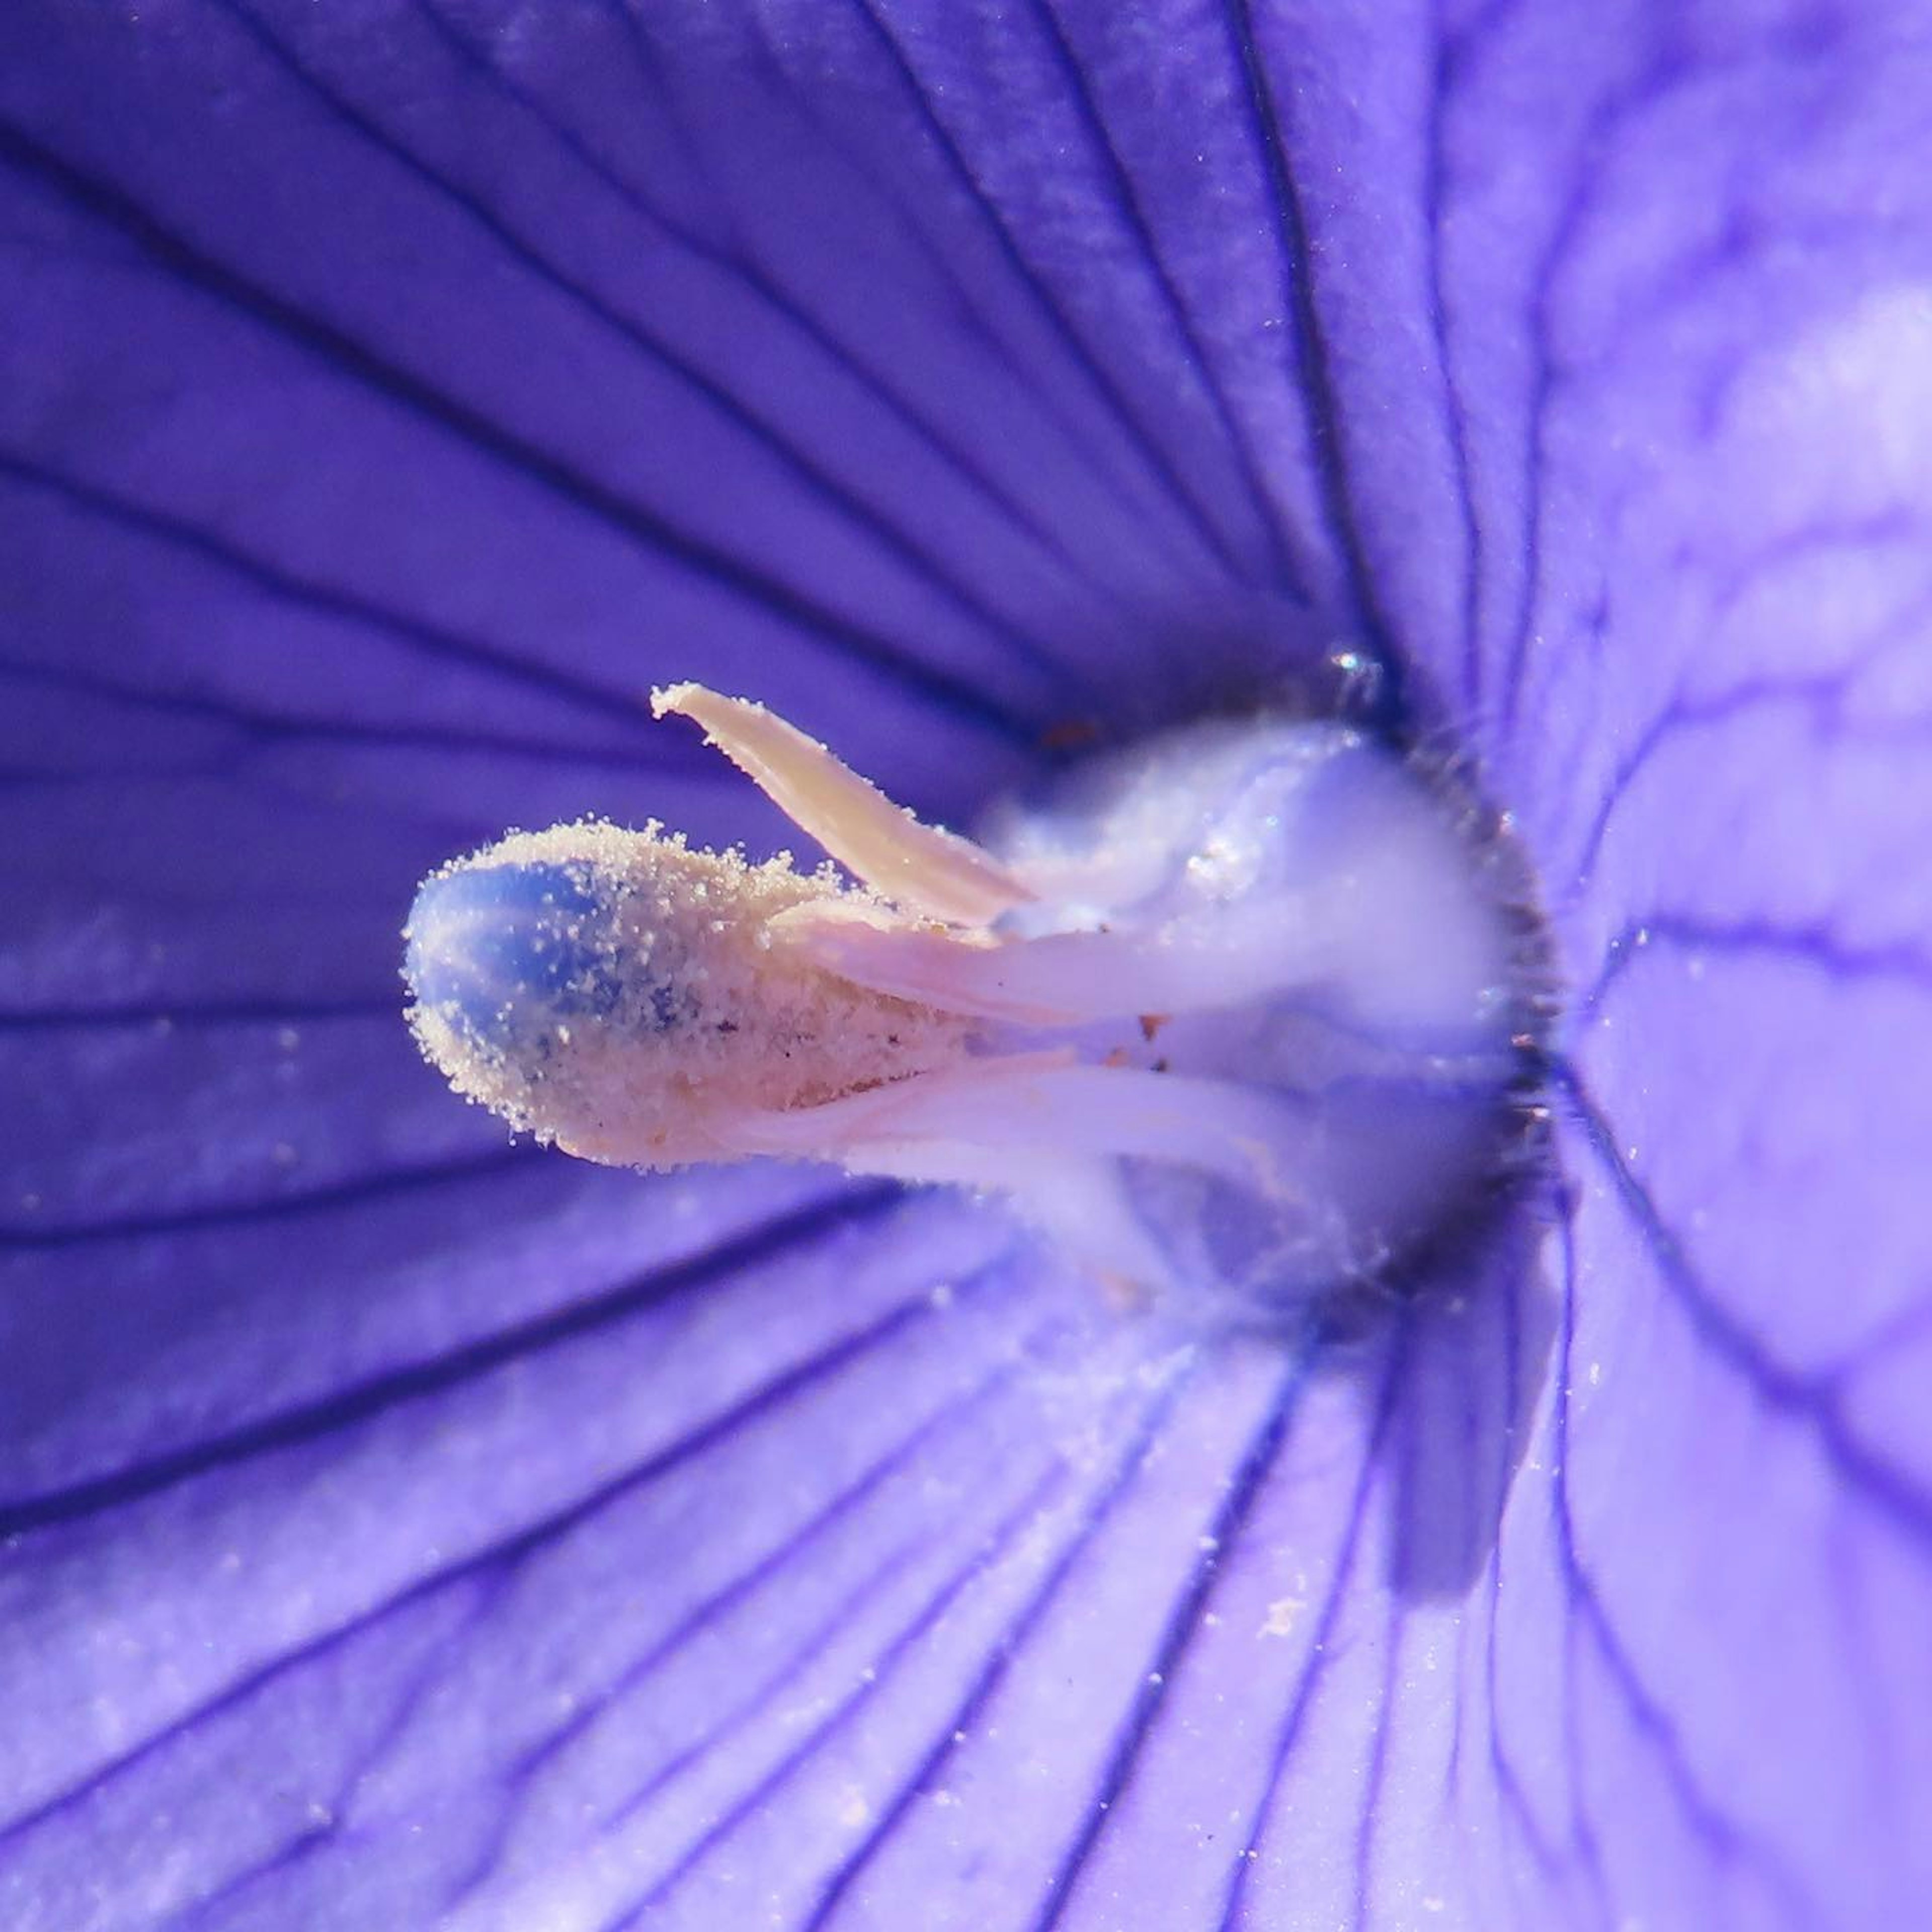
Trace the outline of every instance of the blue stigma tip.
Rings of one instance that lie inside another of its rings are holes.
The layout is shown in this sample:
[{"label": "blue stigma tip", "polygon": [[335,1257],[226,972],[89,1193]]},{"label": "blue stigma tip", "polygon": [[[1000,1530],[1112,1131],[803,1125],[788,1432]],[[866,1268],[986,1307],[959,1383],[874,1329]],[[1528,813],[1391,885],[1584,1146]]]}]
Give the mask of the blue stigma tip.
[{"label": "blue stigma tip", "polygon": [[476,1044],[500,1046],[538,1043],[549,1022],[608,1016],[623,994],[612,942],[611,902],[595,890],[586,868],[550,862],[467,866],[429,878],[418,892],[408,926],[404,974],[418,1000]]}]

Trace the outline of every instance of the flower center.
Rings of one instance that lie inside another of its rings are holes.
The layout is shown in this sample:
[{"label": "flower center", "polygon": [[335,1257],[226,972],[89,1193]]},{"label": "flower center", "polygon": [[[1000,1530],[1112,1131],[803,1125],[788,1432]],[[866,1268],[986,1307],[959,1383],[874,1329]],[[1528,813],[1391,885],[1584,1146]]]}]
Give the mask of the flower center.
[{"label": "flower center", "polygon": [[686,685],[658,694],[657,709],[685,712],[861,883],[692,849],[680,837],[589,822],[513,837],[438,872],[422,888],[407,933],[412,1022],[425,1052],[460,1090],[536,1135],[594,1160],[648,1167],[773,1155],[998,1192],[1094,1271],[1141,1291],[1222,1292],[1273,1304],[1387,1272],[1483,1195],[1518,1136],[1535,1028],[1537,962],[1511,855],[1474,814],[1377,739],[1342,722],[1278,718],[1202,724],[1088,764],[1031,801],[998,812],[979,845],[917,822],[810,740],[759,706]]}]

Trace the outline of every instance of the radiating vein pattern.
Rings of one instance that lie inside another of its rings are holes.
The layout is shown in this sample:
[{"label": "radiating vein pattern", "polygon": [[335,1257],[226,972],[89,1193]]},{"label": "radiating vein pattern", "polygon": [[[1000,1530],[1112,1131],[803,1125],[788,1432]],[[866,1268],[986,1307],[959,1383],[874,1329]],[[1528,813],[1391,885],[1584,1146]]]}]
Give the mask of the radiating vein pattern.
[{"label": "radiating vein pattern", "polygon": [[[1825,1932],[1916,1923],[1931,1891],[1932,1250],[1919,1205],[1932,1128],[1928,700],[1932,362],[1922,9],[1569,0],[1321,9],[1278,0],[775,0],[532,8],[518,0],[186,0],[120,10],[18,0],[0,10],[0,1923],[10,1932],[1406,1932],[1429,1926]],[[418,1066],[399,1019],[398,928],[426,872],[505,830],[596,815],[769,853],[787,830],[646,710],[652,686],[688,679],[770,702],[930,818],[959,827],[1082,754],[1186,716],[1325,698],[1478,784],[1540,872],[1564,1006],[1523,1170],[1410,1276],[1237,1320],[1072,1268],[992,1204],[789,1165],[636,1176],[514,1146]]]}]

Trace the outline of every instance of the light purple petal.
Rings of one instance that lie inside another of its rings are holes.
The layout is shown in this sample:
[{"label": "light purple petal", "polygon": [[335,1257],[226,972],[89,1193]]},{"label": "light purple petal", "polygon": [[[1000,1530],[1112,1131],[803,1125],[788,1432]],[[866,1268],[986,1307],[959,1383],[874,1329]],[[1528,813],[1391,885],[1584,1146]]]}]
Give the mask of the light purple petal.
[{"label": "light purple petal", "polygon": [[[9,1686],[0,1898],[10,1928],[1000,1927],[1906,1924],[1932,1878],[1916,1822],[1932,1789],[1932,1439],[1928,1439],[1924,788],[1931,70],[1906,9],[783,5],[628,14],[619,6],[159,4],[133,16],[33,2],[0,18],[0,387],[1,1058],[15,1102],[0,1120],[0,1650]],[[416,1064],[396,1012],[397,930],[416,878],[502,827],[595,810],[772,844],[774,819],[640,707],[651,682],[694,676],[776,703],[922,809],[960,818],[1061,742],[1281,686],[1340,644],[1379,668],[1385,714],[1442,755],[1471,754],[1542,870],[1572,1000],[1551,1084],[1555,1159],[1506,1226],[1456,1238],[1399,1309],[1206,1351],[1052,1266],[992,1211],[784,1170],[639,1179],[509,1148]]]}]

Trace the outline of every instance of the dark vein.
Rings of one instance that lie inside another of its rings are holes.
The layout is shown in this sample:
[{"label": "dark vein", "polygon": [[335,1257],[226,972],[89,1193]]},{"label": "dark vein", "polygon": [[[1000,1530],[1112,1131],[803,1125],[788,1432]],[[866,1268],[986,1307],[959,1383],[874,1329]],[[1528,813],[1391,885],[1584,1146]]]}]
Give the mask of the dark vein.
[{"label": "dark vein", "polygon": [[[769,1732],[773,1698],[824,1659],[841,1640],[848,1640],[864,1611],[912,1572],[940,1538],[930,1519],[896,1541],[868,1570],[807,1624],[796,1608],[789,1609],[782,1624],[788,1640],[783,1654],[755,1679],[735,1675],[728,1700],[707,1700],[705,1727],[678,1748],[644,1780],[597,1814],[596,1828],[604,1835],[625,1826],[724,1745],[752,1732]],[[926,1604],[914,1625],[914,1635],[922,1636],[936,1624],[935,1604],[948,1608],[995,1550],[1000,1550],[1034,1513],[1059,1473],[1053,1472],[1036,1481],[986,1544],[976,1546],[969,1560],[954,1571]],[[733,1822],[741,1822],[759,1810],[792,1767],[788,1766],[759,1789],[758,1802],[739,1810]],[[678,1872],[700,1858],[716,1838],[708,1833],[681,1856]],[[653,1892],[654,1901],[677,1879],[676,1871]]]},{"label": "dark vein", "polygon": [[1208,1532],[1208,1552],[1196,1562],[1161,1631],[1151,1662],[1136,1676],[1135,1692],[1126,1720],[1117,1733],[1093,1798],[1088,1804],[1076,1835],[1047,1880],[1030,1925],[1033,1932],[1054,1932],[1072,1906],[1076,1886],[1130,1787],[1163,1711],[1170,1686],[1198,1632],[1202,1616],[1210,1606],[1226,1556],[1233,1552],[1263,1498],[1287,1439],[1296,1402],[1306,1382],[1299,1350],[1283,1372],[1260,1425],[1251,1436],[1228,1480]]},{"label": "dark vein", "polygon": [[1198,380],[1241,477],[1267,546],[1275,586],[1295,601],[1306,603],[1310,594],[1306,574],[1296,559],[1248,430],[1238,412],[1158,244],[1133,179],[1092,91],[1085,68],[1070,43],[1050,0],[1028,0],[1029,9],[1047,39],[1069,104],[1073,107],[1091,149],[1100,161],[1115,204],[1126,220],[1178,338]]},{"label": "dark vein", "polygon": [[942,556],[914,536],[891,515],[885,501],[865,496],[786,430],[781,422],[715,376],[653,327],[620,308],[527,239],[502,214],[452,178],[326,82],[240,0],[218,2],[270,60],[329,117],[462,215],[520,269],[565,299],[708,406],[764,452],[785,474],[872,538],[918,582],[1036,668],[1061,673],[1048,647],[986,602]]},{"label": "dark vein", "polygon": [[[88,515],[110,522],[135,535],[190,554],[280,600],[385,634],[435,659],[476,670],[593,711],[602,719],[614,718],[642,731],[650,720],[634,688],[608,687],[386,607],[372,599],[303,575],[244,550],[226,538],[161,510],[62,472],[20,452],[0,447],[0,475],[53,496]],[[5,153],[10,131],[0,122],[0,153]]]},{"label": "dark vein", "polygon": [[[986,1402],[1012,1381],[1016,1360],[1036,1347],[1052,1346],[1044,1330],[1023,1338],[1016,1352],[966,1391],[944,1402],[898,1439],[772,1547],[691,1607],[674,1625],[574,1707],[570,1715],[519,1751],[499,1775],[512,1790],[508,1808],[481,1859],[446,1900],[444,1910],[452,1912],[484,1886],[501,1864],[516,1804],[540,1774],[593,1728],[612,1719],[675,1658],[843,1524],[938,1438],[979,1415]],[[930,1546],[936,1529],[927,1516],[914,1534],[859,1580],[761,1682],[752,1686],[700,1736],[680,1748],[642,1786],[602,1815],[599,1828],[606,1832],[632,1815],[761,1708],[784,1682],[806,1666],[847,1629],[862,1606]]]},{"label": "dark vein", "polygon": [[624,1932],[647,1924],[705,1856],[742,1824],[764,1812],[778,1790],[838,1732],[856,1718],[896,1669],[934,1634],[969,1588],[1008,1556],[1068,1479],[1066,1465],[1056,1462],[1046,1472],[978,1544],[970,1559],[942,1582],[872,1668],[871,1677],[816,1726],[766,1775],[704,1831],[646,1896],[600,1927],[599,1932]]},{"label": "dark vein", "polygon": [[524,477],[647,550],[673,560],[700,578],[769,612],[820,647],[850,660],[896,686],[1009,742],[1030,742],[1034,728],[994,703],[977,685],[909,656],[898,640],[837,613],[776,576],[659,518],[607,484],[382,355],[340,328],[232,268],[170,229],[118,184],[90,173],[14,123],[0,118],[0,158],[91,218],[125,236],[167,274],[302,348],[325,365]]},{"label": "dark vein", "polygon": [[743,1427],[768,1418],[818,1384],[833,1378],[932,1313],[930,1298],[922,1292],[805,1360],[779,1371],[725,1409],[691,1426],[674,1442],[575,1499],[411,1582],[385,1600],[248,1670],[242,1677],[88,1772],[84,1779],[0,1826],[0,1844],[19,1838],[56,1815],[76,1809],[111,1782],[209,1721],[238,1708],[292,1672],[342,1651],[363,1632],[462,1584],[492,1580],[518,1570],[537,1552],[700,1456]]},{"label": "dark vein", "polygon": [[[1565,1616],[1562,1624],[1562,1666],[1558,1679],[1564,1760],[1569,1802],[1568,1846],[1581,1865],[1598,1905],[1599,1922],[1608,1930],[1621,1916],[1615,1910],[1603,1848],[1588,1806],[1581,1681],[1576,1652],[1581,1634],[1576,1619]],[[1562,1288],[1552,1426],[1553,1437],[1552,1468],[1561,1471],[1562,1438],[1556,1433],[1557,1419],[1564,1411],[1580,1278],[1576,1219],[1574,1210],[1558,1220]],[[1556,1562],[1563,1565],[1564,1513],[1567,1501],[1554,1477],[1547,1486],[1550,1532],[1556,1546]]]},{"label": "dark vein", "polygon": [[[1573,1280],[1565,1292],[1555,1388],[1555,1463],[1551,1487],[1557,1556],[1574,1603],[1581,1610],[1580,1624],[1606,1668],[1633,1723],[1659,1762],[1685,1820],[1715,1854],[1726,1864],[1744,1862],[1756,1868],[1772,1886],[1794,1928],[1823,1922],[1805,1888],[1780,1850],[1741,1826],[1708,1796],[1690,1760],[1679,1727],[1643,1681],[1610,1617],[1583,1558],[1568,1491],[1573,1454],[1570,1426],[1576,1322],[1576,1286]],[[1580,1795],[1583,1789],[1580,1764],[1572,1771]]]},{"label": "dark vein", "polygon": [[[285,1876],[325,1851],[343,1852],[376,1835],[370,1830],[345,1831],[342,1820],[352,1810],[360,1788],[381,1768],[414,1720],[447,1678],[450,1657],[480,1627],[499,1600],[495,1589],[476,1590],[439,1642],[429,1645],[377,1725],[345,1771],[337,1774],[328,1802],[303,1806],[303,1816],[271,1850],[232,1873],[152,1928],[152,1932],[183,1932],[198,1924],[234,1925],[223,1909],[265,1882]],[[368,1696],[366,1685],[358,1687],[358,1705]],[[210,1840],[212,1847],[227,1849],[220,1837]]]},{"label": "dark vein", "polygon": [[511,1146],[410,1167],[395,1167],[275,1195],[162,1210],[106,1216],[86,1222],[40,1226],[17,1222],[0,1227],[0,1251],[54,1251],[110,1240],[146,1239],[272,1222],[356,1207],[422,1190],[499,1175],[552,1157],[534,1146]]},{"label": "dark vein", "polygon": [[[1529,1794],[1504,1740],[1501,1725],[1500,1615],[1505,1590],[1506,1541],[1498,1536],[1487,1588],[1487,1610],[1483,1640],[1483,1683],[1489,1768],[1502,1798],[1505,1815],[1513,1819],[1538,1871],[1546,1880],[1555,1877],[1556,1855],[1530,1804]],[[1512,1410],[1517,1404],[1524,1372],[1521,1303],[1512,1294],[1505,1302],[1502,1376],[1506,1402]],[[1511,1430],[1498,1433],[1496,1479],[1498,1498],[1507,1497],[1512,1477]],[[1552,1184],[1548,1224],[1568,1230],[1568,1219],[1559,1189]],[[1460,1725],[1450,1770],[1451,1782],[1460,1782]]]},{"label": "dark vein", "polygon": [[1621,122],[1652,100],[1671,76],[1670,61],[1653,50],[1642,71],[1625,87],[1607,94],[1594,104],[1577,143],[1576,174],[1562,199],[1550,239],[1534,268],[1528,331],[1532,365],[1523,450],[1524,508],[1522,587],[1507,645],[1498,710],[1504,727],[1513,728],[1518,718],[1543,584],[1546,512],[1545,475],[1552,406],[1560,387],[1553,340],[1556,284],[1597,209],[1598,190],[1608,176],[1600,157]]},{"label": "dark vein", "polygon": [[1352,1582],[1382,1454],[1396,1410],[1408,1334],[1405,1323],[1384,1364],[1373,1421],[1347,1508],[1346,1526],[1305,1661],[1276,1738],[1260,1790],[1247,1815],[1254,1820],[1242,1850],[1234,1857],[1216,1932],[1234,1932],[1246,1922],[1246,1892],[1270,1825],[1276,1796],[1322,1680],[1333,1660],[1332,1642]]},{"label": "dark vein", "polygon": [[1751,679],[1727,690],[1696,700],[1675,700],[1661,708],[1630,745],[1605,782],[1570,874],[1573,891],[1587,886],[1595,873],[1608,832],[1636,780],[1672,739],[1691,731],[1720,728],[1762,711],[1781,706],[1797,707],[1810,713],[1815,726],[1868,743],[1881,735],[1908,746],[1919,746],[1926,738],[1928,721],[1922,717],[1894,716],[1880,731],[1849,727],[1843,718],[1850,687],[1865,667],[1855,664],[1812,676]]},{"label": "dark vein", "polygon": [[1451,43],[1443,28],[1444,0],[1433,0],[1431,34],[1436,47],[1429,95],[1423,196],[1427,262],[1426,308],[1431,334],[1441,374],[1443,407],[1450,455],[1454,491],[1462,528],[1463,572],[1459,591],[1464,707],[1473,714],[1480,704],[1482,668],[1479,632],[1485,562],[1482,522],[1476,514],[1468,413],[1454,379],[1444,272],[1443,226],[1448,198],[1447,120],[1457,69],[1470,42],[1468,38]]},{"label": "dark vein", "polygon": [[1813,1432],[1831,1465],[1859,1496],[1907,1538],[1921,1558],[1932,1558],[1932,1497],[1904,1470],[1887,1460],[1853,1428],[1846,1417],[1842,1392],[1829,1376],[1803,1372],[1778,1360],[1712,1292],[1691,1264],[1678,1238],[1624,1160],[1612,1128],[1568,1061],[1552,1057],[1552,1084],[1635,1226],[1664,1284],[1689,1319],[1694,1332],[1716,1359],[1746,1381],[1770,1412],[1796,1419]]},{"label": "dark vein", "polygon": [[452,52],[532,117],[558,146],[658,237],[674,244],[747,293],[867,393],[995,510],[1014,531],[1090,592],[1112,598],[1113,589],[1011,493],[989,467],[924,406],[919,394],[875,365],[748,253],[720,245],[692,226],[669,215],[492,57],[448,21],[433,0],[412,0],[417,10]]},{"label": "dark vein", "polygon": [[1850,983],[1893,981],[1932,994],[1932,956],[1914,944],[1856,945],[1841,940],[1823,920],[1795,925],[1754,919],[1728,922],[1658,910],[1630,920],[1605,944],[1604,966],[1575,1007],[1577,1018],[1586,1021],[1598,1012],[1607,994],[1639,962],[1666,950],[1701,956],[1767,959],[1803,966],[1834,981]]},{"label": "dark vein", "polygon": [[946,166],[980,215],[1003,260],[1034,300],[1036,311],[1081,370],[1204,546],[1234,580],[1245,580],[1248,572],[1159,437],[1140,418],[1126,392],[1105,367],[1024,251],[998,202],[982,184],[938,112],[937,100],[927,88],[874,0],[852,0],[856,10],[872,31],[892,68],[909,92],[916,112]]},{"label": "dark vein", "polygon": [[1353,1924],[1358,1932],[1366,1932],[1372,1924],[1372,1904],[1376,1834],[1386,1778],[1396,1700],[1397,1668],[1401,1659],[1402,1613],[1398,1598],[1390,1592],[1383,1605],[1382,1652],[1367,1774],[1359,1787],[1353,1856],[1354,1878]]},{"label": "dark vein", "polygon": [[896,1188],[877,1185],[846,1190],[737,1234],[687,1260],[676,1262],[530,1319],[286,1409],[60,1488],[0,1502],[0,1540],[85,1518],[149,1497],[190,1479],[254,1457],[304,1444],[479,1378],[512,1362],[537,1356],[752,1268],[767,1264],[807,1243],[883,1215],[901,1198]]},{"label": "dark vein", "polygon": [[[1202,553],[1184,519],[1178,529],[1166,518],[1150,524],[1144,464],[1131,479],[1118,472],[1118,446],[1112,440],[1118,417],[1102,424],[1110,447],[1099,448],[1092,421],[1083,419],[1060,388],[1058,366],[1043,382],[1029,346],[1024,366],[1016,346],[992,314],[993,288],[983,276],[965,274],[926,224],[926,211],[908,194],[908,179],[896,142],[886,170],[836,116],[828,115],[814,92],[799,84],[757,22],[765,66],[816,134],[884,201],[896,235],[932,274],[947,299],[946,314],[971,352],[991,359],[1037,418],[1053,425],[1093,482],[1130,520],[1136,540],[1158,542],[1168,556],[1191,575],[1216,560]],[[1068,557],[1081,582],[1131,616],[1121,587],[1110,574],[1095,574],[1085,560],[1054,538],[1053,552]],[[1151,478],[1156,500],[1165,495],[1158,476]],[[1128,435],[1130,461],[1139,458]]]},{"label": "dark vein", "polygon": [[[262,712],[221,698],[133,686],[75,667],[35,665],[0,661],[0,677],[161,716],[206,722],[262,745],[320,741],[392,748],[482,754],[688,776],[707,774],[716,764],[682,755],[682,745],[670,734],[637,748],[596,748],[568,741],[545,741],[471,725],[378,722],[333,716],[319,717]],[[643,706],[632,701],[633,722],[643,726],[646,718]]]},{"label": "dark vein", "polygon": [[1191,1365],[1161,1391],[1126,1446],[1100,1493],[1085,1506],[1078,1523],[1024,1604],[988,1648],[987,1660],[962,1700],[934,1730],[933,1742],[881,1810],[863,1840],[833,1870],[798,1932],[822,1932],[840,1903],[888,1843],[911,1808],[976,1726],[980,1718],[1117,1507],[1127,1496],[1192,1378]]},{"label": "dark vein", "polygon": [[1305,400],[1319,488],[1327,522],[1341,552],[1355,622],[1381,673],[1380,722],[1393,728],[1404,720],[1403,659],[1384,615],[1354,508],[1342,428],[1342,411],[1324,328],[1315,296],[1308,215],[1290,158],[1280,108],[1256,40],[1250,0],[1226,0],[1228,18],[1274,204],[1286,292],[1294,325],[1289,332],[1298,392]]}]

